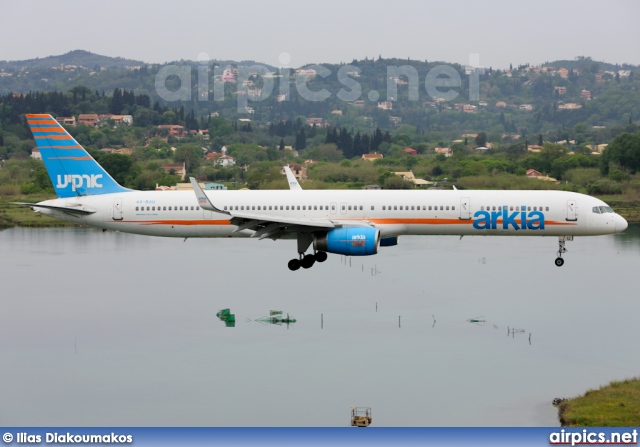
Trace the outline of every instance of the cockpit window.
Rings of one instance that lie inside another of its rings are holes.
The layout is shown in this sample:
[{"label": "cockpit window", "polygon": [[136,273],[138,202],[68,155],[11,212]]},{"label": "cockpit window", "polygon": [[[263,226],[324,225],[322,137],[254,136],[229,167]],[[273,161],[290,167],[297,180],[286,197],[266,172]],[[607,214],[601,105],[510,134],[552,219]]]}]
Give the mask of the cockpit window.
[{"label": "cockpit window", "polygon": [[601,214],[608,213],[614,213],[614,212],[612,208],[608,206],[597,206],[592,208],[593,213]]}]

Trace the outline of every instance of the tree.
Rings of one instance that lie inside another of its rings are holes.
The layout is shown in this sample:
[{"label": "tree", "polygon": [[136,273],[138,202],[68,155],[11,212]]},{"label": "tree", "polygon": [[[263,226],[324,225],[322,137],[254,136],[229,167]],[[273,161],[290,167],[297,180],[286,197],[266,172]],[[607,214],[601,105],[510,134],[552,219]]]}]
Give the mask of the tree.
[{"label": "tree", "polygon": [[626,133],[619,135],[606,147],[601,156],[600,161],[600,170],[603,175],[609,175],[610,163],[618,165],[622,170],[626,170],[633,174],[640,170],[640,131],[634,134]]},{"label": "tree", "polygon": [[102,167],[113,177],[115,181],[124,186],[127,177],[130,173],[133,163],[132,157],[127,155],[115,153],[111,153],[100,157],[99,162]]},{"label": "tree", "polygon": [[485,132],[480,132],[475,138],[475,142],[478,147],[484,147],[486,144],[487,140],[487,136]]},{"label": "tree", "polygon": [[185,162],[185,168],[187,172],[192,172],[199,166],[202,159],[203,155],[202,149],[196,144],[185,144],[176,149],[174,156],[174,160],[177,162]]}]

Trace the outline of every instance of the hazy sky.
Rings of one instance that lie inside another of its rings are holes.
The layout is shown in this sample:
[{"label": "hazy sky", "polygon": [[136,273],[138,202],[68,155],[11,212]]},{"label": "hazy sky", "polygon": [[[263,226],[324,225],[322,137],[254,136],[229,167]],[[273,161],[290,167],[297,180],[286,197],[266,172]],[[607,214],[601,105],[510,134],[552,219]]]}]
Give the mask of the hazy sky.
[{"label": "hazy sky", "polygon": [[202,52],[215,59],[252,60],[278,65],[281,52],[289,53],[291,66],[324,62],[335,63],[376,56],[468,63],[470,53],[479,54],[480,66],[500,68],[527,62],[533,64],[585,55],[601,61],[640,64],[640,28],[637,23],[640,18],[640,2],[633,0],[590,0],[576,1],[540,0],[525,3],[502,0],[468,1],[432,1],[326,0],[310,2],[279,0],[208,1],[116,0],[97,2],[82,0],[67,0],[55,3],[3,2],[1,9],[4,20],[0,32],[0,60],[18,60],[62,54],[75,49],[81,49],[108,56],[117,56],[158,63],[182,59],[197,59]]}]

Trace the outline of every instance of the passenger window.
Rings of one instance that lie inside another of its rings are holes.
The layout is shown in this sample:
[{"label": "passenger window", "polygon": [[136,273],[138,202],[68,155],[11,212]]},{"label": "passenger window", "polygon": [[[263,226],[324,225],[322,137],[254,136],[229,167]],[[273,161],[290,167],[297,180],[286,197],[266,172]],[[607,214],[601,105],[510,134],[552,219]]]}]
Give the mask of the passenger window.
[{"label": "passenger window", "polygon": [[414,206],[411,206],[411,210],[414,210]]},{"label": "passenger window", "polygon": [[[297,206],[296,209],[299,210],[300,210],[300,206]],[[292,208],[293,210],[293,207]]]},{"label": "passenger window", "polygon": [[531,211],[531,207],[529,206],[527,210],[530,211]]},{"label": "passenger window", "polygon": [[399,209],[402,210],[403,210],[403,206],[400,206]]},{"label": "passenger window", "polygon": [[449,210],[449,206],[446,206],[446,210]]},{"label": "passenger window", "polygon": [[349,210],[351,210],[351,206],[349,204],[348,209]]},{"label": "passenger window", "polygon": [[150,207],[148,205],[147,207],[147,211],[150,211]]},{"label": "passenger window", "polygon": [[455,210],[455,206],[452,206],[452,210]]},{"label": "passenger window", "polygon": [[280,209],[281,210],[283,210],[283,206],[281,204]]},{"label": "passenger window", "polygon": [[513,206],[510,206],[510,211],[513,211]]},{"label": "passenger window", "polygon": [[331,208],[333,210],[335,210],[335,205],[332,205]]},{"label": "passenger window", "polygon": [[359,207],[359,210],[363,210],[363,206],[361,204]]},{"label": "passenger window", "polygon": [[549,207],[546,207],[546,211],[549,211]]},{"label": "passenger window", "polygon": [[374,210],[376,208],[373,206],[371,206],[371,210]]},{"label": "passenger window", "polygon": [[342,210],[345,210],[345,205],[342,205]]},{"label": "passenger window", "polygon": [[443,206],[440,206],[440,210],[443,210]]},{"label": "passenger window", "polygon": [[289,206],[286,206],[286,210],[289,210]]},{"label": "passenger window", "polygon": [[422,208],[424,210],[426,210],[426,206],[424,204]]},{"label": "passenger window", "polygon": [[394,210],[397,210],[398,209],[397,206],[394,206]]},{"label": "passenger window", "polygon": [[432,206],[430,206],[429,205],[428,210],[432,210]]},{"label": "passenger window", "polygon": [[382,206],[382,210],[386,210],[386,206]]},{"label": "passenger window", "polygon": [[255,206],[252,206],[251,209],[254,210],[255,210]]}]

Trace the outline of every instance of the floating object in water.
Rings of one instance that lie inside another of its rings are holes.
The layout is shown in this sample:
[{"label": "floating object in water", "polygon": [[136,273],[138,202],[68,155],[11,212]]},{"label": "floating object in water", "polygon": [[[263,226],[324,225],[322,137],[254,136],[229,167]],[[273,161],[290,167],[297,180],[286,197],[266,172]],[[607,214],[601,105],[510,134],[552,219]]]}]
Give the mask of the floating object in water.
[{"label": "floating object in water", "polygon": [[230,309],[221,309],[216,315],[221,321],[225,322],[226,327],[235,327],[235,314],[231,314],[231,313]]},{"label": "floating object in water", "polygon": [[367,427],[371,424],[372,420],[371,414],[372,414],[370,407],[351,407],[351,426],[363,427]]},{"label": "floating object in water", "polygon": [[267,316],[256,319],[255,321],[265,324],[281,325],[286,324],[288,329],[290,324],[294,324],[297,320],[289,316],[289,314],[284,318],[281,311],[277,311],[271,310],[270,312],[270,316]]},{"label": "floating object in water", "polygon": [[484,321],[484,316],[482,316],[473,318],[467,320],[467,322],[474,323],[485,323],[486,321],[485,319]]}]

